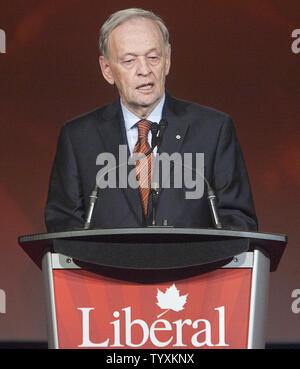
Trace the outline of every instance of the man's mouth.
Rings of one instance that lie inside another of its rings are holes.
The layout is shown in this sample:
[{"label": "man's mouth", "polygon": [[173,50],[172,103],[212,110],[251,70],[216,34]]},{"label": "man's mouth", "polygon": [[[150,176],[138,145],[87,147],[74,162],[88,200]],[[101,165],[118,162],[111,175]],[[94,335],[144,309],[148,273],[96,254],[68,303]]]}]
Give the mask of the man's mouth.
[{"label": "man's mouth", "polygon": [[138,90],[142,91],[146,91],[151,90],[154,85],[153,83],[147,83],[149,84],[144,84],[137,87]]}]

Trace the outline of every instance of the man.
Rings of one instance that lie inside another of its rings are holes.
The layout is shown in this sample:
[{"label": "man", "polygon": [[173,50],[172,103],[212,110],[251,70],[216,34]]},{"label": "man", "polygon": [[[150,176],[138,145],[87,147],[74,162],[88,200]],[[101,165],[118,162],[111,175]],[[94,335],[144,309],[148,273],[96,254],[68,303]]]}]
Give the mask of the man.
[{"label": "man", "polygon": [[[96,162],[98,155],[106,152],[118,157],[120,145],[128,145],[128,156],[137,152],[145,154],[149,149],[151,141],[150,122],[160,122],[161,118],[169,122],[158,152],[167,154],[180,153],[204,154],[204,176],[215,190],[220,219],[224,227],[234,229],[257,230],[257,223],[246,169],[233,124],[229,116],[216,110],[192,103],[176,99],[165,92],[165,80],[170,70],[171,54],[168,31],[160,18],[150,12],[139,9],[127,9],[115,13],[102,26],[99,43],[100,49],[99,61],[102,73],[107,82],[117,87],[120,97],[117,101],[75,119],[64,125],[61,131],[50,182],[48,198],[45,214],[48,232],[82,228],[89,208],[89,196],[95,185],[99,167]],[[99,197],[95,205],[92,220],[92,227],[98,228],[129,227],[137,227],[149,225],[153,210],[149,188],[144,192],[146,186],[119,188],[105,188],[99,190]],[[196,199],[186,199],[186,188],[169,187],[160,189],[156,201],[156,225],[162,225],[165,221],[173,227],[190,227],[207,228],[213,225],[206,194]],[[136,163],[137,180],[141,181],[138,168],[143,167],[142,161]],[[147,155],[143,160],[149,164],[150,174],[153,169]]]}]

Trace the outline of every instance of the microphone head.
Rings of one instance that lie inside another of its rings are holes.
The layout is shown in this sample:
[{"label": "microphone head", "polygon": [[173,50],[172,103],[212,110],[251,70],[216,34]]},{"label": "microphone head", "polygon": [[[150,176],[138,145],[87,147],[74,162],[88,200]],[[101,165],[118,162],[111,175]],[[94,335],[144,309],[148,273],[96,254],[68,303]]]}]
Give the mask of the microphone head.
[{"label": "microphone head", "polygon": [[155,135],[156,136],[158,132],[159,128],[159,127],[158,123],[153,122],[150,127],[150,129],[152,133],[152,135]]},{"label": "microphone head", "polygon": [[153,150],[157,145],[158,143],[158,137],[157,137],[158,135],[159,127],[158,123],[153,122],[150,127],[151,133],[152,133],[152,137],[151,144]]}]

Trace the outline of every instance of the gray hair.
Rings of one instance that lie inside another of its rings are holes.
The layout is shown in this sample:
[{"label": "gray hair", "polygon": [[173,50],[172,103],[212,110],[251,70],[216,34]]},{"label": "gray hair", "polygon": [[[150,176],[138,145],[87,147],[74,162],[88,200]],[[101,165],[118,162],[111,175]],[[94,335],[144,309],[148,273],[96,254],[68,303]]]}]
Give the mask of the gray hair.
[{"label": "gray hair", "polygon": [[166,46],[169,44],[169,32],[166,26],[161,18],[155,14],[153,12],[137,8],[131,8],[127,9],[121,10],[112,14],[106,21],[101,28],[100,32],[99,43],[99,47],[100,55],[107,57],[107,52],[108,40],[111,33],[116,27],[122,24],[131,19],[136,18],[140,18],[138,17],[149,19],[155,22],[158,26],[162,34],[163,39]]}]

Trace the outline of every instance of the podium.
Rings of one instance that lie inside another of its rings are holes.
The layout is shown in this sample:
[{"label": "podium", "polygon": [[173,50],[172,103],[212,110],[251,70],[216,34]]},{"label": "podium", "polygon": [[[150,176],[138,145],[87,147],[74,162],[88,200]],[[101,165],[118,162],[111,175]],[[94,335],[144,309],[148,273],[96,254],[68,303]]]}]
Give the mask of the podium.
[{"label": "podium", "polygon": [[234,348],[265,348],[265,331],[268,297],[269,273],[276,270],[287,243],[286,235],[227,230],[162,227],[80,230],[55,233],[29,235],[19,237],[19,244],[34,262],[42,269],[45,291],[49,348],[162,349]]}]

